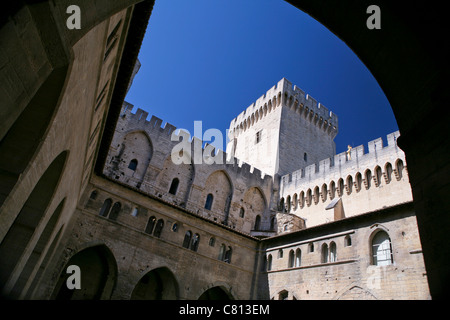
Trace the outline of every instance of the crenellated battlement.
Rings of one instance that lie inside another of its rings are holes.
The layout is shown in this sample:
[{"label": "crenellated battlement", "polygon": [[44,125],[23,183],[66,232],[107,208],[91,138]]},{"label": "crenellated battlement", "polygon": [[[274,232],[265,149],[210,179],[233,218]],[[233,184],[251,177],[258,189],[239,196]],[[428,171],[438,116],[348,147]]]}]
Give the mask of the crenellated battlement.
[{"label": "crenellated battlement", "polygon": [[[132,104],[124,103],[115,131],[104,170],[105,175],[115,180],[139,189],[143,192],[169,202],[175,203],[202,216],[243,231],[250,232],[258,214],[262,225],[269,225],[271,212],[276,209],[273,200],[273,186],[279,183],[279,176],[270,176],[227,153],[202,140],[207,135],[200,137],[192,136],[187,130],[179,129],[157,117],[153,116],[148,121],[149,113],[138,108],[134,113]],[[240,216],[240,210],[245,207],[245,217]],[[222,138],[217,131],[215,135],[216,141]]]},{"label": "crenellated battlement", "polygon": [[311,122],[329,134],[335,137],[338,131],[338,119],[337,115],[330,111],[323,105],[295,85],[293,86],[289,80],[283,78],[275,85],[248,107],[244,111],[231,121],[230,126],[230,132],[237,134],[248,129],[272,111],[281,106],[285,106],[295,111],[301,117]]},{"label": "crenellated battlement", "polygon": [[282,176],[281,181],[284,190],[289,190],[297,188],[302,185],[307,184],[318,184],[317,180],[323,180],[324,184],[332,180],[337,180],[341,178],[345,180],[348,175],[353,175],[358,172],[368,169],[372,170],[377,166],[384,167],[384,162],[394,161],[399,158],[404,161],[405,157],[403,151],[397,147],[397,140],[400,135],[399,130],[387,135],[387,146],[383,146],[383,139],[379,138],[368,142],[368,151],[366,154],[364,144],[347,151],[337,154],[333,157],[327,158],[322,160],[317,163],[310,165],[295,171],[289,174]]},{"label": "crenellated battlement", "polygon": [[139,108],[133,113],[133,105],[125,102],[122,109],[121,120],[126,122],[127,131],[145,131],[154,143],[165,136],[164,144],[170,146],[170,150],[182,141],[186,141],[190,146],[190,150],[191,160],[193,164],[201,164],[224,165],[228,171],[234,172],[239,175],[245,177],[253,177],[253,179],[259,180],[264,184],[266,180],[272,181],[273,177],[264,173],[260,170],[247,163],[240,161],[232,155],[225,152],[210,144],[206,143],[197,137],[189,135],[190,133],[182,129],[177,130],[177,128],[168,122],[162,127],[163,120],[157,117],[152,115],[149,121],[147,120],[149,113]]},{"label": "crenellated battlement", "polygon": [[382,137],[368,142],[368,152],[366,153],[363,144],[347,151],[325,159],[281,177],[278,209],[284,212],[293,213],[305,219],[307,227],[314,226],[371,211],[375,211],[401,203],[412,201],[412,195],[407,172],[407,167],[404,152],[398,147],[396,141],[401,134],[397,131],[386,136],[388,145],[384,146]]},{"label": "crenellated battlement", "polygon": [[[338,117],[300,89],[283,78],[247,109],[231,122],[232,130],[241,130],[243,122],[245,132],[237,132],[229,145],[229,153],[203,141],[204,136],[198,137],[159,118],[139,108],[133,113],[133,105],[124,103],[110,150],[110,157],[105,168],[106,175],[166,201],[172,202],[209,219],[250,232],[253,227],[260,233],[262,225],[265,230],[273,230],[274,212],[291,213],[309,227],[330,221],[334,218],[327,209],[333,200],[339,198],[347,216],[360,214],[362,209],[377,210],[396,201],[397,193],[403,202],[411,199],[406,176],[405,156],[402,150],[397,147],[398,131],[387,135],[387,145],[379,138],[336,155],[334,137],[337,132]],[[216,142],[225,137],[213,132]],[[261,220],[259,226],[255,227],[256,216]],[[373,200],[383,196],[383,201]]]},{"label": "crenellated battlement", "polygon": [[[229,172],[233,172],[242,177],[251,177],[264,183],[264,181],[272,181],[273,177],[265,173],[251,165],[240,160],[220,149],[218,149],[213,145],[206,143],[203,146],[203,140],[196,137],[191,137],[189,133],[181,129],[177,132],[173,132],[172,139],[176,141],[186,141],[190,144],[191,160],[194,164],[199,164],[224,165]],[[173,143],[177,144],[178,142]]]},{"label": "crenellated battlement", "polygon": [[164,126],[162,126],[163,120],[155,116],[151,116],[150,120],[147,120],[149,113],[139,108],[137,109],[135,113],[132,113],[133,105],[124,101],[120,118],[122,119],[126,118],[128,123],[133,123],[141,127],[141,129],[150,132],[156,131],[165,135],[170,136],[177,128],[173,125],[167,122]]}]

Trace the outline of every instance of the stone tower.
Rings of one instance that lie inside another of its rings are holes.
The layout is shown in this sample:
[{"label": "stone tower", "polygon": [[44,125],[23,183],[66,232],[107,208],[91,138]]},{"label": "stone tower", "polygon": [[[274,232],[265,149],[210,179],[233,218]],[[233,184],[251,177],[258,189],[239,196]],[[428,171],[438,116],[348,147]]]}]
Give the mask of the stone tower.
[{"label": "stone tower", "polygon": [[229,131],[229,142],[227,146],[227,154],[233,155],[239,160],[247,163],[269,175],[284,175],[304,167],[318,162],[323,159],[334,156],[336,151],[334,139],[338,132],[338,117],[299,88],[284,78],[238,116],[231,121]]}]

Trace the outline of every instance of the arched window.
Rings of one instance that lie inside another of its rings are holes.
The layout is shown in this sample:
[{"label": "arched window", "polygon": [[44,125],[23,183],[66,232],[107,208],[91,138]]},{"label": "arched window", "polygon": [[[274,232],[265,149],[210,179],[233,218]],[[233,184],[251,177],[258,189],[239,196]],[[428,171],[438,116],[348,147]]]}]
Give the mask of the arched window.
[{"label": "arched window", "polygon": [[208,194],[206,198],[205,207],[205,209],[210,210],[211,210],[213,201],[213,196],[212,194]]},{"label": "arched window", "polygon": [[399,158],[396,162],[396,164],[397,180],[401,180],[403,174],[403,170],[404,166],[403,161],[400,159]]},{"label": "arched window", "polygon": [[272,216],[270,222],[270,230],[274,231],[275,229],[275,218],[276,217]]},{"label": "arched window", "polygon": [[97,197],[98,193],[95,189],[94,191],[92,191],[90,195],[90,199],[91,199],[95,200]]},{"label": "arched window", "polygon": [[311,206],[312,202],[312,193],[311,189],[308,189],[306,195],[306,202],[307,206]]},{"label": "arched window", "polygon": [[135,206],[132,210],[131,214],[134,218],[135,217],[138,215],[138,208],[136,207]]},{"label": "arched window", "polygon": [[185,234],[184,240],[183,243],[182,247],[183,246],[185,248],[189,248],[189,246],[191,242],[192,235],[191,231],[187,231]]},{"label": "arched window", "polygon": [[344,246],[347,247],[352,245],[352,243],[350,235],[346,235],[348,236],[345,236],[344,241]]},{"label": "arched window", "polygon": [[299,198],[299,202],[300,208],[303,208],[305,204],[305,198],[304,191],[301,191],[300,194]]},{"label": "arched window", "polygon": [[347,184],[347,188],[348,192],[346,193],[350,194],[352,193],[353,181],[353,179],[351,175],[347,176],[346,182]]},{"label": "arched window", "polygon": [[286,199],[286,212],[289,213],[290,213],[291,205],[291,197],[289,194]]},{"label": "arched window", "polygon": [[272,255],[269,254],[267,260],[267,271],[271,271],[272,269]]},{"label": "arched window", "polygon": [[320,195],[319,188],[317,185],[314,189],[314,203],[317,204],[319,203],[319,199]]},{"label": "arched window", "polygon": [[321,192],[322,196],[322,200],[324,203],[327,199],[327,192],[328,194],[327,186],[328,185],[324,184],[323,183]]},{"label": "arched window", "polygon": [[223,261],[225,257],[225,252],[226,248],[225,244],[223,244],[220,246],[218,260]]},{"label": "arched window", "polygon": [[308,244],[308,252],[310,253],[314,252],[314,245],[312,242]]},{"label": "arched window", "polygon": [[330,262],[336,262],[337,260],[336,244],[333,242],[331,242],[330,247]]},{"label": "arched window", "polygon": [[288,267],[290,268],[294,267],[294,262],[295,258],[294,251],[292,250],[290,250],[289,255],[288,263]]},{"label": "arched window", "polygon": [[338,181],[338,196],[341,197],[343,196],[344,192],[344,182],[342,178],[341,177]]},{"label": "arched window", "polygon": [[388,234],[384,231],[379,230],[372,239],[371,248],[372,246],[372,264],[379,266],[389,265],[393,263],[393,258],[391,241]]},{"label": "arched window", "polygon": [[375,174],[377,181],[377,186],[380,186],[381,184],[382,172],[380,167],[378,165],[375,169]]},{"label": "arched window", "polygon": [[213,237],[211,237],[209,241],[209,246],[214,247],[215,245],[215,238]]},{"label": "arched window", "polygon": [[128,168],[134,171],[136,171],[137,165],[138,165],[138,161],[136,159],[132,159],[129,164]]},{"label": "arched window", "polygon": [[307,154],[305,151],[304,156],[304,161],[307,162]]},{"label": "arched window", "polygon": [[112,204],[112,200],[110,199],[106,199],[103,204],[100,210],[99,215],[104,217],[108,216],[108,214],[110,210]]},{"label": "arched window", "polygon": [[330,192],[330,200],[333,200],[335,197],[335,193],[336,191],[335,182],[333,181],[330,182],[330,188],[329,186]]},{"label": "arched window", "polygon": [[393,169],[392,170],[392,165],[388,162],[385,166],[386,182],[386,183],[390,183],[392,177],[392,173]]},{"label": "arched window", "polygon": [[225,253],[225,257],[224,262],[231,263],[232,252],[232,248],[230,247],[229,246]]},{"label": "arched window", "polygon": [[178,178],[174,178],[172,181],[169,191],[170,194],[174,195],[176,194],[179,183],[179,179]]},{"label": "arched window", "polygon": [[293,197],[293,210],[295,211],[297,209],[298,203],[298,197],[296,192]]},{"label": "arched window", "polygon": [[240,218],[244,218],[245,210],[242,206],[240,209],[240,213],[239,214]]},{"label": "arched window", "polygon": [[196,233],[193,237],[191,243],[190,249],[194,251],[197,251],[198,249],[200,238],[199,234]]},{"label": "arched window", "polygon": [[371,186],[372,175],[371,170],[367,169],[365,172],[365,179],[366,189],[369,189]]},{"label": "arched window", "polygon": [[156,218],[153,216],[151,216],[148,220],[148,221],[147,225],[145,229],[145,233],[150,234],[152,234],[156,221]]},{"label": "arched window", "polygon": [[279,259],[283,258],[283,251],[284,250],[280,249],[278,251],[278,259]]},{"label": "arched window", "polygon": [[327,263],[328,261],[328,246],[325,242],[322,246],[321,253],[321,262],[323,263]]},{"label": "arched window", "polygon": [[153,234],[154,236],[159,238],[161,235],[162,230],[164,226],[164,221],[161,219],[160,218],[156,224],[155,230]]},{"label": "arched window", "polygon": [[360,192],[361,191],[362,177],[361,173],[359,172],[357,172],[356,176],[355,174],[356,186],[356,192]]},{"label": "arched window", "polygon": [[260,230],[260,227],[261,219],[260,215],[257,215],[255,219],[254,230]]},{"label": "arched window", "polygon": [[301,251],[298,247],[298,249],[296,249],[295,256],[295,267],[300,267],[301,265]]},{"label": "arched window", "polygon": [[120,212],[121,208],[121,203],[119,202],[115,202],[113,206],[110,213],[108,218],[112,220],[116,220]]}]

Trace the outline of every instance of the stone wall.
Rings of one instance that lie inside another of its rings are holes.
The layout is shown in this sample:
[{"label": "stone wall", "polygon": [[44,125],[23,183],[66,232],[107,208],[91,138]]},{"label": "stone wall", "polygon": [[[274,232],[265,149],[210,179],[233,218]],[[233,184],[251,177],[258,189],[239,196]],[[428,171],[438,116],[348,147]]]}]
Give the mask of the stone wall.
[{"label": "stone wall", "polygon": [[[2,296],[14,299],[30,298],[37,285],[55,248],[64,241],[64,231],[71,220],[78,202],[80,193],[87,184],[94,162],[120,63],[133,7],[129,0],[113,7],[107,2],[101,3],[104,20],[93,14],[84,20],[83,30],[68,33],[64,4],[42,1],[22,6],[6,20],[0,31],[1,42],[9,45],[1,48],[2,89],[1,98],[2,104],[1,129],[1,185],[0,208],[1,278]],[[79,5],[86,9],[87,1],[80,1]],[[107,42],[110,35],[117,41]]]},{"label": "stone wall", "polygon": [[[115,279],[116,283],[111,299],[130,299],[139,281],[148,273],[154,270],[169,270],[176,282],[177,293],[169,299],[197,299],[208,289],[218,286],[223,288],[235,299],[251,299],[253,294],[254,268],[257,244],[256,239],[182,209],[165,203],[112,181],[94,177],[80,200],[80,205],[75,214],[76,218],[69,229],[67,242],[64,251],[54,258],[52,281],[48,283],[44,296],[56,296],[52,291],[60,277],[64,277],[66,265],[70,258],[83,249],[92,246],[105,245],[111,252],[117,268]],[[111,212],[105,216],[99,214],[106,199],[111,199],[113,203],[121,203],[120,210],[117,216],[112,217]],[[184,247],[186,234],[189,230],[194,235],[199,235],[198,247],[195,251],[191,246]],[[155,221],[163,221],[163,226],[158,235],[156,233],[156,224],[150,232],[148,225],[151,217],[155,217]],[[233,249],[228,261],[219,258],[221,245]]]},{"label": "stone wall", "polygon": [[[260,288],[265,288],[271,298],[276,299],[284,298],[301,300],[308,299],[426,299],[430,298],[416,220],[411,203],[392,208],[381,210],[288,234],[263,240],[266,247],[265,258],[271,257],[272,261],[270,271],[266,260],[259,282]],[[391,242],[393,262],[386,265],[374,265],[372,258],[372,240],[375,234],[380,231],[387,232]],[[327,246],[327,261],[323,260],[322,247]],[[333,242],[336,249],[333,259],[330,252]],[[295,259],[290,266],[290,251]],[[280,259],[280,252],[284,253]]]},{"label": "stone wall", "polygon": [[341,198],[345,217],[376,210],[412,200],[411,188],[409,182],[404,152],[396,144],[396,139],[400,134],[396,132],[387,136],[388,145],[383,147],[382,138],[369,142],[369,152],[364,154],[364,145],[353,148],[349,155],[345,152],[337,155],[332,158],[324,159],[318,163],[296,171],[281,178],[280,189],[281,204],[287,211],[295,214],[305,219],[307,227],[328,222],[335,220],[333,210],[326,210],[327,206],[335,199]]},{"label": "stone wall", "polygon": [[[270,176],[266,175],[244,163],[238,163],[234,158],[226,159],[227,155],[220,150],[217,154],[206,146],[202,149],[202,142],[194,137],[191,141],[184,131],[178,132],[174,126],[168,123],[161,127],[162,120],[154,116],[147,122],[148,113],[140,109],[132,114],[132,105],[124,104],[106,162],[104,173],[109,177],[167,201],[174,203],[214,221],[222,223],[242,232],[250,233],[254,227],[256,218],[259,214],[261,221],[261,228],[268,226],[271,218],[275,215],[273,208],[276,204],[273,194],[274,179]],[[178,160],[179,152],[172,153],[179,144],[185,140],[187,148]],[[208,151],[221,162],[209,164],[205,162],[205,155]],[[205,208],[207,194],[212,194],[213,198],[211,209]],[[174,180],[178,178],[178,187],[174,195],[169,191]],[[130,163],[134,158],[137,162],[136,169],[130,169]],[[198,163],[195,157],[199,150],[201,158]]]}]

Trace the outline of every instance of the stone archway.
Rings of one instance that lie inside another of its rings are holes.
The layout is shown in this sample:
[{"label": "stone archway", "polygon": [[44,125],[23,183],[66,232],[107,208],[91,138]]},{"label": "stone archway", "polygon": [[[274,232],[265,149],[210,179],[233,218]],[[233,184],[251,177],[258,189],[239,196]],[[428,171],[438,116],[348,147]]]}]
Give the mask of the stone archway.
[{"label": "stone archway", "polygon": [[153,270],[145,274],[139,281],[136,285],[131,295],[131,300],[176,300],[179,298],[178,287],[178,283],[174,275],[169,269],[165,267],[161,267]]},{"label": "stone archway", "polygon": [[[230,207],[234,190],[232,182],[227,172],[222,170],[218,170],[211,173],[206,180],[200,201],[200,206],[208,202],[209,195],[212,195],[211,206],[209,206],[207,210],[204,210],[204,215],[209,216],[217,220],[222,223],[227,224],[229,216]],[[205,204],[205,209],[207,206]]]},{"label": "stone archway", "polygon": [[200,300],[234,300],[234,299],[230,293],[224,287],[220,286],[216,286],[211,288],[210,288],[203,292],[201,296],[197,299]]},{"label": "stone archway", "polygon": [[[53,298],[57,300],[103,300],[110,299],[116,283],[117,277],[117,266],[116,261],[111,251],[104,245],[97,245],[82,250],[71,257],[61,272],[61,275],[53,293]],[[66,273],[67,268],[71,265],[75,265],[79,267],[81,272],[81,289],[68,289],[66,283],[67,279],[71,275]]]},{"label": "stone archway", "polygon": [[371,293],[369,291],[362,288],[358,286],[353,286],[341,294],[337,299],[338,300],[377,300],[377,298]]},{"label": "stone archway", "polygon": [[[377,80],[391,104],[402,135],[399,139],[399,145],[405,152],[413,195],[431,294],[435,298],[446,296],[450,277],[450,247],[441,245],[447,241],[448,228],[442,227],[450,224],[450,203],[447,199],[450,188],[450,176],[448,167],[450,132],[447,128],[445,115],[450,93],[446,88],[450,72],[449,57],[449,48],[443,41],[449,29],[445,10],[438,5],[425,2],[410,2],[406,5],[396,1],[378,0],[382,17],[381,30],[365,30],[366,8],[374,2],[366,0],[345,2],[340,0],[321,1],[313,0],[286,0],[291,4],[315,18],[346,43],[369,69]],[[123,85],[114,96],[107,118],[106,130],[103,135],[96,168],[96,172],[101,174],[116,122],[120,112],[127,85]],[[104,8],[95,14],[87,15],[83,23],[86,27],[70,33],[68,41],[72,46],[96,24],[110,16],[112,7],[117,11],[140,0],[124,0],[119,3],[104,0],[96,8]],[[8,15],[17,11],[30,1],[12,2],[1,12]],[[134,11],[144,22],[150,13],[143,1],[144,7]],[[64,26],[65,15],[56,14],[57,26]],[[14,177],[6,188],[6,195],[14,183]],[[89,0],[84,0],[79,4],[88,7]],[[135,39],[138,32],[129,32]],[[32,3],[44,3],[49,1],[39,0]],[[4,128],[11,128],[10,123]],[[15,108],[16,104],[10,104]]]}]

